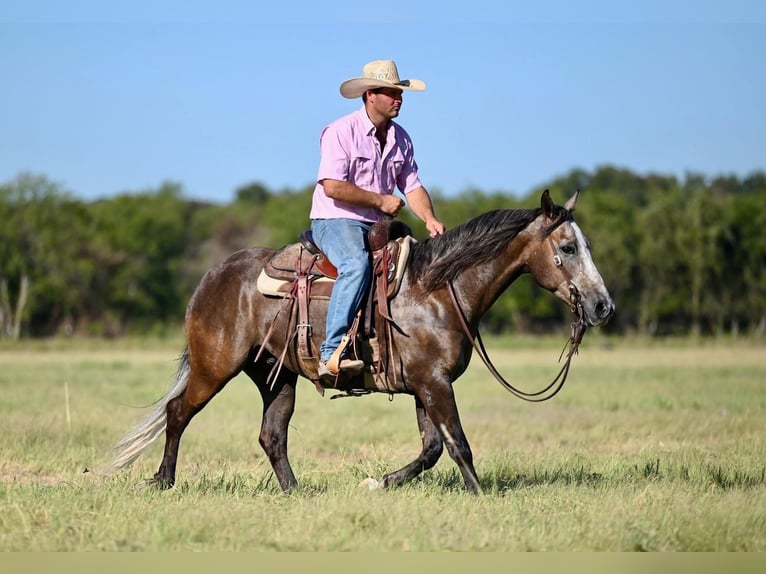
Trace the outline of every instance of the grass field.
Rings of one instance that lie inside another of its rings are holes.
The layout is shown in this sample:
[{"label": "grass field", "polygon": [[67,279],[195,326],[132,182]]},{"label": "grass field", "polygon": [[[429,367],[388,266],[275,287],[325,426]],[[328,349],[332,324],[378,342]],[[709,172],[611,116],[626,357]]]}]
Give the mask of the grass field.
[{"label": "grass field", "polygon": [[[466,493],[458,469],[445,453],[439,464],[409,485],[388,491],[358,489],[360,480],[399,468],[414,458],[420,447],[412,399],[405,395],[323,399],[306,380],[300,382],[297,409],[291,427],[289,454],[302,489],[288,496],[281,493],[257,441],[261,404],[256,388],[240,375],[191,424],[181,444],[177,487],[165,493],[141,487],[160,465],[162,441],[158,441],[128,470],[107,478],[97,472],[107,459],[110,446],[148,411],[142,408],[163,395],[174,375],[181,342],[34,342],[0,346],[0,551],[287,550],[712,551],[766,551],[766,342],[611,341],[589,333],[573,363],[569,380],[561,393],[547,404],[526,404],[503,391],[477,359],[456,385],[458,404],[484,492],[479,498]],[[536,389],[555,375],[562,340],[511,339],[489,341],[489,352],[500,371],[522,388]]]}]

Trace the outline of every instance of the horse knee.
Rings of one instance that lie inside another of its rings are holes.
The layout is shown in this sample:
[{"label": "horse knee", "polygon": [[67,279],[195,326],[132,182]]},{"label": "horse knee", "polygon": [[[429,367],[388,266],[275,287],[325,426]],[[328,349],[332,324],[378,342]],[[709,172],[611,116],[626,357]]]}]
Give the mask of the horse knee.
[{"label": "horse knee", "polygon": [[259,435],[259,444],[267,455],[271,458],[284,450],[286,446],[286,440],[284,436],[267,425],[265,425],[262,429]]}]

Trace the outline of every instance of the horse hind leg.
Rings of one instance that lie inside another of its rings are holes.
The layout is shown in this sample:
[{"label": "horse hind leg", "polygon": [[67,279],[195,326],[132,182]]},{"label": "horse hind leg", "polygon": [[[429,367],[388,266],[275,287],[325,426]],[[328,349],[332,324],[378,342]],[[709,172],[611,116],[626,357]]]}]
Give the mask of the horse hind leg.
[{"label": "horse hind leg", "polygon": [[239,371],[235,370],[224,375],[215,373],[215,369],[204,369],[190,360],[190,365],[187,385],[181,394],[168,401],[166,409],[165,447],[162,460],[158,470],[150,481],[163,489],[171,488],[175,484],[177,460],[181,437],[194,416],[202,410],[210,401]]},{"label": "horse hind leg", "polygon": [[415,397],[417,420],[422,442],[422,450],[420,454],[415,460],[404,467],[396,471],[383,476],[378,486],[384,488],[398,486],[413,479],[424,471],[433,467],[443,453],[443,440],[438,430],[427,415],[421,401]]},{"label": "horse hind leg", "polygon": [[273,384],[267,384],[267,380],[271,367],[263,357],[256,363],[249,363],[243,371],[253,380],[260,392],[263,400],[263,414],[259,442],[264,451],[267,455],[282,490],[287,492],[299,486],[290,464],[287,453],[288,431],[289,422],[294,412],[297,380],[297,375],[286,369],[282,369]]},{"label": "horse hind leg", "polygon": [[189,376],[189,369],[188,350],[184,350],[179,362],[179,366],[174,384],[159,401],[147,417],[127,432],[117,443],[113,448],[114,454],[108,465],[103,469],[103,473],[107,475],[131,465],[166,429],[168,403],[184,392],[188,384]]}]

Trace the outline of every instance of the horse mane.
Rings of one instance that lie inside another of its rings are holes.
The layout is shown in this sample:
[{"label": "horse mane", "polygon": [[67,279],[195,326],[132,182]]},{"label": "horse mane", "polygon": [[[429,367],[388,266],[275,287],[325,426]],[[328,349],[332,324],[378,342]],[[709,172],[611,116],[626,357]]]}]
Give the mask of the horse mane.
[{"label": "horse mane", "polygon": [[[541,214],[541,208],[535,209],[498,209],[487,212],[445,232],[442,236],[424,240],[415,244],[411,253],[408,268],[414,281],[419,281],[428,293],[455,279],[466,270],[477,265],[498,257],[511,241],[534,220]],[[549,233],[572,215],[565,209],[556,205],[554,213],[554,223],[545,232]]]}]

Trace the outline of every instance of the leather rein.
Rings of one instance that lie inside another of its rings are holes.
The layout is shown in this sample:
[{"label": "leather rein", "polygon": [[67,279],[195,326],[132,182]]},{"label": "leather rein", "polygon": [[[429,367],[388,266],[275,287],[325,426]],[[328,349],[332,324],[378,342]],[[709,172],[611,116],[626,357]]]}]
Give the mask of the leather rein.
[{"label": "leather rein", "polygon": [[[466,320],[465,315],[458,301],[452,281],[448,282],[448,286],[452,301],[457,313],[464,332],[472,342],[474,348],[490,372],[505,389],[518,398],[530,402],[542,402],[553,398],[562,388],[567,378],[572,357],[578,352],[579,345],[586,331],[586,327],[580,294],[573,282],[571,276],[563,265],[561,258],[556,253],[552,241],[549,236],[549,241],[553,250],[554,263],[567,277],[570,295],[570,305],[575,318],[571,325],[572,332],[568,342],[569,347],[566,359],[562,367],[556,376],[546,387],[539,391],[531,393],[523,391],[515,387],[502,376],[493,364],[487,352],[477,326],[475,338],[472,334]],[[560,355],[559,362],[564,354],[566,347],[566,343]]]}]

